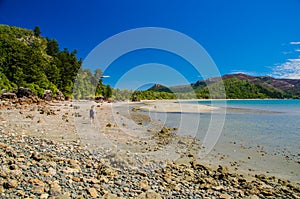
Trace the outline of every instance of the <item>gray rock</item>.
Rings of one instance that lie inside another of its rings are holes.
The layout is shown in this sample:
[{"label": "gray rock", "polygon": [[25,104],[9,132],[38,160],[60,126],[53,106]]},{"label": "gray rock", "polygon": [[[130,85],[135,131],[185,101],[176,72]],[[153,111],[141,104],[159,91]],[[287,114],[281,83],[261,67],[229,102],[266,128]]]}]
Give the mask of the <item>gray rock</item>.
[{"label": "gray rock", "polygon": [[137,198],[138,199],[162,199],[161,195],[157,193],[152,190],[149,190],[145,192],[140,194]]},{"label": "gray rock", "polygon": [[51,90],[45,90],[44,93],[44,100],[49,101],[53,100],[53,94]]}]

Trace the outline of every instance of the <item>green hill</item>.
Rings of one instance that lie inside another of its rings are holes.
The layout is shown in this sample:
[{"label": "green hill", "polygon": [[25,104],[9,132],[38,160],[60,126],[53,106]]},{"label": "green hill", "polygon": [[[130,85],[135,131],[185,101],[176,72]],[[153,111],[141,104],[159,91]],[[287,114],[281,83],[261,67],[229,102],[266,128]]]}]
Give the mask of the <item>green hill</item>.
[{"label": "green hill", "polygon": [[218,81],[210,84],[207,86],[194,89],[196,93],[198,98],[226,98],[224,97],[231,99],[243,99],[266,98],[283,98],[290,97],[285,93],[281,91],[277,90],[272,90],[263,86],[254,84],[254,83],[244,80],[240,80],[237,78],[233,77],[233,78],[223,80],[223,84],[225,88],[226,97],[223,92],[222,94],[221,85],[221,81]]},{"label": "green hill", "polygon": [[[300,98],[300,80],[290,79],[276,79],[271,77],[265,76],[257,76],[259,77],[244,75],[246,74],[231,74],[229,75],[224,75],[222,78],[218,77],[214,78],[210,78],[206,80],[200,80],[190,85],[184,85],[180,86],[168,87],[161,85],[157,85],[148,89],[148,91],[159,92],[170,92],[170,91],[180,98],[186,99],[187,98],[191,98],[193,92],[197,98],[218,98],[241,99],[266,98]],[[225,93],[223,92],[222,87],[222,83],[225,89]]]},{"label": "green hill", "polygon": [[[0,92],[8,92],[20,87],[30,88],[35,94],[42,98],[45,90],[51,90],[54,95],[60,90],[66,97],[77,98],[87,98],[100,96],[106,98],[112,97],[112,90],[109,86],[103,85],[101,80],[102,72],[97,68],[93,73],[88,69],[82,69],[81,67],[82,61],[76,57],[77,50],[70,51],[65,48],[61,50],[58,43],[55,39],[51,39],[41,36],[39,27],[35,27],[34,30],[30,30],[22,28],[4,25],[0,25]],[[76,82],[76,77],[78,77]]]},{"label": "green hill", "polygon": [[66,96],[71,96],[73,86],[73,82],[81,65],[81,60],[78,60],[76,56],[76,50],[70,52],[66,49],[60,50],[56,40],[47,38],[40,36],[40,31],[38,27],[33,30],[29,30],[21,28],[4,25],[0,25],[0,74],[1,78],[0,83],[1,89],[5,89],[9,91],[17,87],[27,87],[33,90],[37,95],[41,97],[45,89],[48,89],[55,93],[59,90]]}]

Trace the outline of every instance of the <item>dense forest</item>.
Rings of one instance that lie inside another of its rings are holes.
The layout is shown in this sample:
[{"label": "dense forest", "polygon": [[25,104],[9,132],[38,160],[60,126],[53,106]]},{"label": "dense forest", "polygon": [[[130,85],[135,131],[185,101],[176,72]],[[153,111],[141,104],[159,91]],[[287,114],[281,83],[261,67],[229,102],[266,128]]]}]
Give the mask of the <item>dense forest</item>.
[{"label": "dense forest", "polygon": [[42,98],[45,90],[51,90],[54,95],[59,91],[63,93],[65,97],[78,99],[87,98],[97,98],[121,100],[168,99],[215,98],[247,99],[252,98],[300,98],[300,80],[282,79],[277,79],[266,76],[256,77],[243,74],[237,74],[225,75],[221,78],[212,78],[205,80],[201,80],[189,85],[175,86],[169,88],[165,86],[157,84],[153,85],[150,89],[142,91],[135,91],[114,89],[109,86],[102,83],[103,72],[97,68],[95,71],[81,68],[82,60],[77,58],[77,50],[70,51],[65,48],[61,48],[56,40],[41,36],[41,31],[39,27],[36,27],[32,30],[4,25],[0,25],[0,94],[4,92],[9,92],[15,89],[22,87],[30,88],[36,95]]},{"label": "dense forest", "polygon": [[180,99],[189,99],[193,98],[206,99],[212,98],[213,99],[220,99],[224,98],[233,99],[253,99],[276,98],[280,99],[287,98],[295,98],[295,99],[300,97],[300,80],[294,80],[276,79],[269,77],[257,77],[249,76],[242,74],[237,74],[235,75],[226,75],[221,78],[213,78],[205,80],[201,80],[197,82],[190,85],[184,85],[180,86],[168,87],[162,85],[156,84],[152,87],[146,91],[140,92],[136,94],[138,94],[138,98],[142,99],[150,93],[148,92],[158,93],[166,93],[164,92],[170,93],[166,96],[176,95],[175,96]]},{"label": "dense forest", "polygon": [[[82,60],[76,57],[77,50],[70,51],[66,48],[60,49],[58,42],[54,39],[46,38],[41,36],[41,31],[39,27],[35,27],[34,30],[29,30],[21,28],[4,25],[0,25],[0,86],[1,92],[7,91],[7,92],[20,87],[30,88],[34,93],[40,97],[44,96],[44,90],[51,90],[54,95],[59,91],[60,91],[67,97],[83,98],[88,97],[102,96],[107,98],[112,96],[112,89],[108,86],[103,85],[101,79],[102,74],[100,70],[96,70],[92,73],[89,69],[81,69]],[[75,90],[75,94],[73,97],[73,87]]]}]

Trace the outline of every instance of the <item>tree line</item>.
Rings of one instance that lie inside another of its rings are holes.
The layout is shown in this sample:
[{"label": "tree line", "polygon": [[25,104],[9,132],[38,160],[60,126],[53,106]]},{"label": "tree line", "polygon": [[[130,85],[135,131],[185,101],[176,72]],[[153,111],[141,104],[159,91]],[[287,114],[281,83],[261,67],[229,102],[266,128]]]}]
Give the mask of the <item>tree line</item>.
[{"label": "tree line", "polygon": [[[206,85],[205,83],[191,85],[192,89],[181,88],[171,89],[162,86],[142,91],[136,91],[113,89],[108,85],[104,85],[102,81],[102,72],[99,68],[94,71],[81,68],[82,60],[77,58],[77,50],[70,51],[66,48],[60,49],[57,40],[41,36],[41,30],[37,26],[32,30],[16,27],[4,25],[0,25],[0,92],[9,91],[21,87],[25,87],[29,88],[41,98],[44,94],[44,90],[51,90],[54,95],[60,90],[66,97],[79,99],[86,98],[100,98],[107,99],[112,98],[116,100],[137,100],[176,99],[207,98],[241,98],[245,99],[252,98],[289,98],[293,96],[280,90],[273,90],[250,82],[245,80],[240,80],[236,78],[232,78]],[[225,93],[223,88],[223,84],[225,87]]]},{"label": "tree line", "polygon": [[[26,87],[31,89],[34,93],[40,97],[44,96],[44,90],[51,90],[54,95],[60,90],[66,97],[71,97],[82,98],[90,96],[98,96],[111,97],[112,93],[112,89],[108,86],[102,84],[100,76],[102,74],[100,70],[96,70],[92,72],[87,69],[81,69],[82,60],[77,58],[77,51],[75,50],[70,51],[66,48],[60,49],[57,40],[41,36],[41,29],[37,26],[32,30],[12,26],[0,25],[0,88],[2,92],[9,91],[21,87]],[[76,92],[76,96],[73,96],[74,83],[77,82]],[[89,94],[86,93],[85,89],[87,89]],[[83,77],[83,81],[79,79]],[[94,95],[90,93],[94,91]]]}]

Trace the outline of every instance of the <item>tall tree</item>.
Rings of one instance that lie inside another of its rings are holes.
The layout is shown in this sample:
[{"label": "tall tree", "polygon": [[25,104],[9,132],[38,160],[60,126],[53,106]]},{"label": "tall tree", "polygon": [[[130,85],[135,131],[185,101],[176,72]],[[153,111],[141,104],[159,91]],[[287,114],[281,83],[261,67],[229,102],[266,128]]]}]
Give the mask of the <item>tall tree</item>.
[{"label": "tall tree", "polygon": [[56,56],[58,54],[59,50],[59,46],[57,40],[53,39],[51,39],[47,38],[47,44],[46,53],[51,56]]},{"label": "tall tree", "polygon": [[35,26],[34,31],[34,36],[39,37],[41,33],[40,28],[39,26]]},{"label": "tall tree", "polygon": [[112,97],[112,93],[113,93],[112,89],[109,84],[108,86],[107,84],[105,91],[105,96],[103,96],[107,99]]}]

